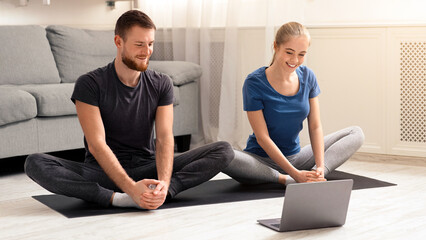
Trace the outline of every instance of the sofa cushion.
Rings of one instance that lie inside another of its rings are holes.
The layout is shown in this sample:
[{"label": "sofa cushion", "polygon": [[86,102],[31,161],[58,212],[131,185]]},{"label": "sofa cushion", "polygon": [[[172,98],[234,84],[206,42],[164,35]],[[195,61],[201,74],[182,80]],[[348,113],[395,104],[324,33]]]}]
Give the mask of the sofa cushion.
[{"label": "sofa cushion", "polygon": [[20,121],[31,119],[37,116],[37,112],[36,101],[32,95],[24,91],[16,89],[10,88],[0,88],[0,126]]},{"label": "sofa cushion", "polygon": [[16,85],[27,84],[52,83],[59,83],[60,81],[59,74],[50,47],[49,43],[46,37],[46,32],[44,28],[40,26],[24,25],[26,26],[0,26],[0,84],[12,84]]},{"label": "sofa cushion", "polygon": [[116,48],[114,42],[114,32],[111,30],[107,31],[91,30],[79,29],[63,26],[52,25],[46,28],[47,33],[47,37],[50,43],[51,47],[62,82],[71,83],[75,82],[81,75],[98,68],[106,65],[112,61],[116,55]]},{"label": "sofa cushion", "polygon": [[31,85],[27,85],[19,86],[19,89],[23,90],[31,94],[35,99],[37,103],[37,116],[46,117],[54,116],[75,115],[76,113],[75,107],[70,99],[74,88],[74,83],[64,83],[62,84],[51,84]]},{"label": "sofa cushion", "polygon": [[173,106],[179,105],[180,101],[180,94],[179,87],[175,86],[173,86],[173,91],[174,97],[173,102]]},{"label": "sofa cushion", "polygon": [[190,62],[176,61],[150,61],[149,68],[154,70],[160,72],[164,73],[171,77],[175,86],[179,86],[196,80],[201,77],[202,73],[202,68],[198,65]]}]

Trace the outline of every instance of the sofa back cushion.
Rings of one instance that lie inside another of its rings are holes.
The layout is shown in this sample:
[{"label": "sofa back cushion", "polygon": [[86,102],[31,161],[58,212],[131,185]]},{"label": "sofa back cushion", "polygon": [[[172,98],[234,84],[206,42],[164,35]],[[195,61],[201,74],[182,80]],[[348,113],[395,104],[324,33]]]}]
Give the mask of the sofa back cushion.
[{"label": "sofa back cushion", "polygon": [[202,70],[200,66],[194,63],[182,61],[150,61],[148,68],[163,73],[167,74],[172,80],[175,86],[179,86],[196,81],[200,78],[202,74]]},{"label": "sofa back cushion", "polygon": [[47,37],[50,43],[51,47],[62,82],[71,83],[75,82],[80,76],[88,72],[104,66],[111,62],[116,55],[116,48],[114,42],[114,31],[112,30],[105,31],[80,29],[63,26],[51,25],[46,28],[47,33]]},{"label": "sofa back cushion", "polygon": [[44,28],[40,26],[26,25],[20,26],[0,26],[0,85],[8,84],[17,85],[28,84],[51,83],[59,83],[60,80],[58,72],[50,47],[49,43],[46,37],[46,32]]}]

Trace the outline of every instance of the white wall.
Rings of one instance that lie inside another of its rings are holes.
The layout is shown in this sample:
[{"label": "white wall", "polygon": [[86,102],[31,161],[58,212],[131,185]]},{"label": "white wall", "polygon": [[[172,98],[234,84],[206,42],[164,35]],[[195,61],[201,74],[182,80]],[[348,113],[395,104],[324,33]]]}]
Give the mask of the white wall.
[{"label": "white wall", "polygon": [[[245,2],[239,9],[240,18],[239,25],[244,27],[251,26],[257,27],[271,22],[278,26],[288,21],[298,21],[310,26],[327,25],[337,25],[341,26],[350,25],[413,25],[426,23],[426,0],[420,0],[294,0],[264,0],[260,6],[256,0],[245,0]],[[116,9],[112,10],[105,5],[105,0],[51,0],[51,6],[42,6],[42,0],[30,0],[27,7],[19,7],[19,0],[0,0],[0,25],[42,24],[40,25],[59,24],[81,26],[88,26],[93,25],[102,27],[113,26],[117,18],[124,12],[132,8],[132,2],[120,0],[116,2]],[[215,27],[225,24],[224,16],[214,16],[218,23]],[[157,23],[160,28],[163,19],[157,19]],[[156,0],[141,1],[142,8],[145,1],[158,1]]]},{"label": "white wall", "polygon": [[51,0],[51,6],[46,6],[42,5],[42,0],[30,0],[27,6],[19,6],[19,0],[0,0],[0,25],[23,25],[27,24],[48,25],[53,24],[97,28],[113,28],[118,17],[123,13],[131,8],[131,2],[127,1],[117,2],[114,10],[107,7],[104,0]]},{"label": "white wall", "polygon": [[426,24],[426,1],[422,0],[336,0],[305,0],[304,23],[308,25],[337,25],[341,26],[348,25],[407,25]]}]

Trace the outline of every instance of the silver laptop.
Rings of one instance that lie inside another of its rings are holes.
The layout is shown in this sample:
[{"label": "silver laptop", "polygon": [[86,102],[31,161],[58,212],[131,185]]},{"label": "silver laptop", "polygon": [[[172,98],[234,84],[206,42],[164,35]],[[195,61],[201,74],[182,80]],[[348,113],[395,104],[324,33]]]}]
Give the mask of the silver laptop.
[{"label": "silver laptop", "polygon": [[322,182],[290,184],[287,186],[284,201],[281,218],[258,220],[259,224],[280,232],[330,227],[341,226],[345,223],[353,182],[352,178],[347,180],[338,180]]}]

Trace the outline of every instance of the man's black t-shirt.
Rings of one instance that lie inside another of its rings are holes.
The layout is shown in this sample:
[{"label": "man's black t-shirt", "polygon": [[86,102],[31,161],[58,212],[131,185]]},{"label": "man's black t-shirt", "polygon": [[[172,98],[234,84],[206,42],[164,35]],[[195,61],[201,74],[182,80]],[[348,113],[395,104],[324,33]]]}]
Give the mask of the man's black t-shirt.
[{"label": "man's black t-shirt", "polygon": [[[106,142],[119,160],[130,159],[134,154],[146,159],[155,159],[155,146],[153,136],[153,129],[156,112],[158,106],[165,106],[173,103],[173,87],[171,79],[166,75],[149,69],[141,73],[138,85],[134,87],[130,87],[123,84],[118,77],[113,62],[102,68],[100,68],[81,76],[76,82],[71,99],[75,104],[75,100],[99,107],[105,130]],[[86,161],[92,162],[96,161],[93,156],[89,151],[85,137],[84,142],[86,150]]]}]

